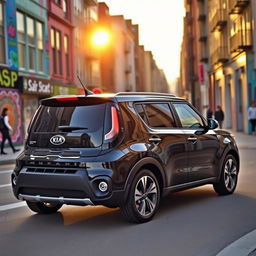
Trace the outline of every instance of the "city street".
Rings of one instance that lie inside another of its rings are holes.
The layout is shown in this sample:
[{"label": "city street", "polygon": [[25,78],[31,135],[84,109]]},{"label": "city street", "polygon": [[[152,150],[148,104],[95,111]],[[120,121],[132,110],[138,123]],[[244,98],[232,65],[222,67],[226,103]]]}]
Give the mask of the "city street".
[{"label": "city street", "polygon": [[137,225],[128,223],[122,218],[119,209],[110,209],[103,207],[84,207],[64,206],[57,214],[41,216],[33,213],[23,203],[16,200],[12,194],[10,183],[10,175],[13,165],[0,166],[0,240],[1,256],[18,255],[48,255],[106,255],[165,255],[208,256],[215,255],[228,245],[256,228],[255,216],[256,208],[256,186],[255,163],[256,147],[242,147],[240,151],[241,159],[241,168],[238,186],[234,195],[222,197],[216,195],[211,186],[206,186],[169,195],[162,200],[160,208],[154,219],[148,223]]}]

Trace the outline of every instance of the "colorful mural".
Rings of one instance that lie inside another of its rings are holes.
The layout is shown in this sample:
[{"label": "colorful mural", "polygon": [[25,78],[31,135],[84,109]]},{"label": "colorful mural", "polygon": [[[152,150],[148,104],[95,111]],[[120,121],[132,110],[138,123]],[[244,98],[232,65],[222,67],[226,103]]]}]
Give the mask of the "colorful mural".
[{"label": "colorful mural", "polygon": [[[15,143],[19,143],[17,144],[23,143],[23,132],[22,127],[21,106],[21,101],[20,96],[18,90],[8,90],[0,89],[0,113],[2,113],[3,108],[7,108],[8,110],[9,122],[13,129],[13,132],[11,133],[12,141]],[[1,140],[1,136],[0,134],[0,138]]]},{"label": "colorful mural", "polygon": [[18,70],[18,57],[17,40],[16,21],[16,4],[15,0],[9,0],[5,3],[7,4],[6,13],[7,34],[7,40],[8,48],[7,46],[8,52],[8,65],[10,69]]}]

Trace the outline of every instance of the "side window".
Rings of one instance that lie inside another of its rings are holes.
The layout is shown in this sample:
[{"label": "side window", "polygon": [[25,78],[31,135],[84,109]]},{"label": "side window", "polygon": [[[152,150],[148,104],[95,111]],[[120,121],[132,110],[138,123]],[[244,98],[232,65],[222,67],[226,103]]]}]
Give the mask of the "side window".
[{"label": "side window", "polygon": [[173,104],[181,123],[183,128],[187,128],[196,129],[204,126],[204,124],[201,117],[188,105],[186,104]]},{"label": "side window", "polygon": [[157,128],[166,128],[175,127],[175,124],[173,116],[170,109],[169,104],[165,103],[154,103],[150,104],[136,105],[136,108],[138,112],[141,117],[149,126]]}]

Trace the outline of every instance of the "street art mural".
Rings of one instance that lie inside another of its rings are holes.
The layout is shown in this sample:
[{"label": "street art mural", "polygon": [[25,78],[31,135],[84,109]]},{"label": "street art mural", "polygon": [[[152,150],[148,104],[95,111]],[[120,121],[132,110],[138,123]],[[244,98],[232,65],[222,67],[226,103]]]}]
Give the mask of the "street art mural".
[{"label": "street art mural", "polygon": [[[13,129],[13,132],[11,132],[12,142],[18,144],[23,143],[22,121],[21,112],[21,101],[20,96],[18,90],[6,90],[0,89],[0,113],[2,113],[3,108],[7,108],[8,110],[9,122]],[[0,133],[0,140],[2,139]]]},{"label": "street art mural", "polygon": [[9,0],[5,3],[8,5],[6,9],[6,13],[7,33],[7,40],[8,48],[7,46],[8,52],[8,65],[10,69],[17,70],[18,68],[18,57],[17,40],[16,21],[16,4],[15,0]]}]

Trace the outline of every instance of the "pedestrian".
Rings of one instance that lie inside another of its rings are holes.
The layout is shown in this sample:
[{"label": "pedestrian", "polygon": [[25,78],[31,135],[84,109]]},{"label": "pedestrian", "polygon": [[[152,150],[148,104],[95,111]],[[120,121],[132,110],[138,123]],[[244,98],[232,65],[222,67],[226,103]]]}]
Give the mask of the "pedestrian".
[{"label": "pedestrian", "polygon": [[248,110],[248,119],[251,124],[252,128],[252,135],[256,135],[256,102],[255,102],[252,104],[251,105]]},{"label": "pedestrian", "polygon": [[218,105],[215,113],[215,118],[218,122],[219,124],[219,126],[222,130],[222,126],[224,119],[224,113],[220,105]]},{"label": "pedestrian", "polygon": [[208,106],[207,112],[206,113],[207,119],[211,119],[213,114],[213,113],[210,107]]},{"label": "pedestrian", "polygon": [[13,130],[9,123],[8,110],[7,108],[4,108],[1,115],[0,122],[0,131],[2,134],[1,150],[1,154],[6,154],[8,153],[4,152],[4,146],[6,139],[8,140],[9,144],[11,147],[13,151],[13,153],[20,151],[16,149],[15,149],[12,142],[9,132]]}]

